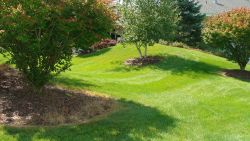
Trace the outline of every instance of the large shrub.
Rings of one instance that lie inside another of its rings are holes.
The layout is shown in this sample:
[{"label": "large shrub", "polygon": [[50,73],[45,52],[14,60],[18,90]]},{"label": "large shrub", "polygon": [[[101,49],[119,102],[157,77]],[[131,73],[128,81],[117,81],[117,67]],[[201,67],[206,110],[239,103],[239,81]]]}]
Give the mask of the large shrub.
[{"label": "large shrub", "polygon": [[202,38],[201,37],[202,25],[205,15],[200,13],[201,6],[197,1],[193,0],[176,0],[179,8],[181,19],[179,23],[178,30],[177,38],[176,40],[180,42],[182,42],[188,45],[195,45],[200,42],[201,42]]},{"label": "large shrub", "polygon": [[[176,4],[171,0],[163,0],[159,1],[153,0],[124,0],[122,4],[120,14],[121,12],[121,22],[123,26],[124,33],[123,37],[124,37],[126,42],[134,43],[139,53],[141,58],[147,57],[147,50],[148,46],[152,46],[154,43],[159,42],[159,39],[168,40],[174,36],[175,32],[177,27],[176,27],[179,17],[178,13],[176,9]],[[146,49],[143,55],[141,48]]]},{"label": "large shrub", "polygon": [[222,48],[224,51],[224,55],[230,60],[237,62],[239,65],[241,70],[245,70],[245,68],[249,60],[250,54],[250,9],[246,8],[239,8],[218,15],[208,18],[205,23],[205,27],[203,31],[203,33],[204,41],[209,44],[215,47]]},{"label": "large shrub", "polygon": [[89,1],[81,0],[51,0],[47,1],[41,0],[0,0],[0,41],[1,53],[7,54],[11,63],[15,64],[16,68],[20,70],[33,86],[40,87],[44,85],[52,76],[68,69],[72,63],[70,63],[72,56],[72,46],[82,48],[91,46],[94,43],[107,35],[112,26],[112,14],[104,3],[94,0],[87,0]]}]

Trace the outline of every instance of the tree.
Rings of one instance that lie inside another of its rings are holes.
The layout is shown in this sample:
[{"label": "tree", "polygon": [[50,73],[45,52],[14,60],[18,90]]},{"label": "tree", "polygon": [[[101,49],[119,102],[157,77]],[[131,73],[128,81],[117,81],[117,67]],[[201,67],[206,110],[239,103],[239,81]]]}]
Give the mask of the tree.
[{"label": "tree", "polygon": [[250,9],[246,8],[239,8],[218,15],[216,16],[211,17],[206,20],[204,29],[203,30],[203,38],[206,43],[211,45],[214,46],[222,48],[224,51],[224,55],[230,60],[238,63],[240,67],[241,70],[245,70],[245,69],[250,57]]},{"label": "tree", "polygon": [[179,6],[181,21],[180,19],[178,30],[177,41],[182,42],[188,45],[195,45],[202,40],[201,35],[202,25],[205,15],[200,13],[201,5],[197,2],[194,0],[176,0],[177,2],[178,8]]},{"label": "tree", "polygon": [[[126,42],[134,43],[140,55],[140,58],[147,58],[147,50],[148,46],[152,46],[155,43],[159,42],[160,39],[168,39],[172,38],[175,33],[176,26],[179,18],[176,8],[176,5],[170,0],[159,0],[161,1],[153,0],[125,0],[122,4],[120,9],[121,17],[121,22],[123,26],[124,32],[123,36]],[[141,48],[145,49],[144,56],[141,49]]]},{"label": "tree", "polygon": [[72,47],[79,47],[83,48],[91,45],[102,38],[105,37],[112,27],[113,20],[112,15],[104,3],[94,0],[70,0],[66,1],[62,0],[51,0],[47,1],[41,0],[14,0],[8,1],[4,0],[0,0],[0,45],[2,54],[6,54],[10,58],[9,62],[15,64],[16,68],[20,70],[31,84],[39,89],[50,80],[54,75],[66,70],[71,66],[72,52]]},{"label": "tree", "polygon": [[73,2],[68,8],[66,12],[68,13],[72,13],[72,20],[75,20],[74,24],[71,25],[69,30],[71,31],[71,36],[73,40],[74,38],[74,47],[84,49],[89,49],[93,44],[102,40],[102,39],[110,37],[109,33],[114,27],[114,23],[116,19],[116,16],[113,11],[109,8],[112,1],[113,0],[69,0]]}]

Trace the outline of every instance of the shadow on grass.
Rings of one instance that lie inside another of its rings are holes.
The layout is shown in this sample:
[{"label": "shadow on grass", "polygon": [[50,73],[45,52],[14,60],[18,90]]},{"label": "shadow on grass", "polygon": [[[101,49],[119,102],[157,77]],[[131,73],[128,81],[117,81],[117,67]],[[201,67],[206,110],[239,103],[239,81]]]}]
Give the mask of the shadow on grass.
[{"label": "shadow on grass", "polygon": [[109,51],[111,50],[111,46],[110,48],[105,48],[92,53],[84,55],[80,55],[76,57],[85,58],[97,56],[104,54]]},{"label": "shadow on grass", "polygon": [[168,70],[175,74],[181,74],[186,72],[190,72],[203,73],[212,74],[216,73],[222,69],[222,68],[219,67],[211,64],[203,63],[205,62],[196,61],[179,57],[180,56],[167,55],[169,56],[164,57],[164,58],[162,61],[162,62],[155,64],[149,66],[155,69],[157,69]]},{"label": "shadow on grass", "polygon": [[183,58],[178,56],[170,55],[166,56],[163,56],[163,59],[159,62],[154,64],[142,66],[127,66],[123,65],[112,70],[113,71],[133,71],[138,70],[141,68],[148,67],[152,69],[157,69],[169,71],[174,74],[183,74],[187,72],[193,72],[200,73],[213,74],[217,73],[223,68],[221,68],[217,66],[201,62]]},{"label": "shadow on grass", "polygon": [[234,78],[242,81],[249,82],[250,82],[250,71],[246,71],[236,70],[226,70],[226,69],[222,71],[222,74],[225,76]]},{"label": "shadow on grass", "polygon": [[57,77],[51,81],[51,83],[56,84],[62,85],[70,88],[80,88],[82,89],[90,87],[99,87],[93,84],[88,83],[88,82],[81,79],[72,78],[62,77]]},{"label": "shadow on grass", "polygon": [[73,126],[53,127],[27,128],[3,127],[4,134],[15,137],[19,141],[30,141],[42,139],[44,140],[63,141],[122,141],[136,141],[151,140],[157,138],[161,138],[161,133],[166,133],[170,130],[176,126],[177,119],[174,118],[167,115],[163,115],[161,112],[154,108],[146,106],[130,101],[123,100],[119,100],[119,103],[124,107],[120,109],[116,112],[101,120],[94,122],[94,121],[86,124]]},{"label": "shadow on grass", "polygon": [[121,66],[115,68],[110,70],[110,71],[119,72],[126,72],[137,71],[141,70],[142,67],[140,66],[126,66],[122,64],[121,65]]}]

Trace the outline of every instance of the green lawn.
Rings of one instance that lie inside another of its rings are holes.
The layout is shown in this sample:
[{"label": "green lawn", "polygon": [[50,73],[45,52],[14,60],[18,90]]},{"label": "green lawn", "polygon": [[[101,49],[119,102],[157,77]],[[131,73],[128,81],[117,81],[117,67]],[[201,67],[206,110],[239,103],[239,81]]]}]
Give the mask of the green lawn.
[{"label": "green lawn", "polygon": [[7,59],[3,58],[3,57],[0,53],[0,64],[4,63],[6,60]]},{"label": "green lawn", "polygon": [[60,127],[20,128],[0,127],[0,140],[3,141],[250,141],[250,81],[225,77],[218,74],[220,70],[228,68],[232,69],[239,68],[236,64],[226,61],[226,59],[197,51],[158,45],[149,49],[149,53],[153,55],[162,55],[166,58],[160,63],[141,68],[133,67],[127,67],[123,65],[124,60],[137,56],[136,49],[130,46],[124,47],[119,45],[111,49],[106,49],[100,52],[90,55],[74,58],[73,63],[72,70],[64,73],[52,82],[74,89],[85,89],[98,92],[110,96],[120,102],[123,107],[109,116],[97,121],[86,124]]}]

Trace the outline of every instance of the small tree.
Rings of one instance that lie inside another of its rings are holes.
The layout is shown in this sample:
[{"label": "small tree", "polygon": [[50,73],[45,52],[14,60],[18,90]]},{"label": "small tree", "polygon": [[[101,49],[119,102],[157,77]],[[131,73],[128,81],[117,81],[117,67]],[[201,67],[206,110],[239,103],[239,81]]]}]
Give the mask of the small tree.
[{"label": "small tree", "polygon": [[197,1],[193,0],[176,0],[177,2],[178,7],[179,7],[181,19],[179,23],[177,38],[176,40],[180,42],[182,42],[188,45],[196,45],[196,43],[201,42],[202,38],[201,37],[202,25],[205,15],[200,13],[201,6]]},{"label": "small tree", "polygon": [[249,60],[250,54],[250,9],[244,8],[238,8],[240,9],[235,9],[231,11],[220,14],[219,15],[208,18],[205,23],[205,27],[203,30],[203,37],[205,42],[213,46],[219,47],[223,49],[224,50],[224,54],[228,59],[238,63],[239,65],[241,70],[245,70],[247,64]]},{"label": "small tree", "polygon": [[[178,19],[179,19],[175,4],[170,0],[159,0],[161,1],[153,0],[125,0],[121,6],[121,22],[123,26],[124,32],[124,37],[126,42],[134,43],[139,53],[140,58],[147,57],[147,50],[148,46],[152,46],[161,39],[168,39],[172,38],[175,32],[176,27]],[[145,49],[144,56],[141,49],[141,48]]]},{"label": "small tree", "polygon": [[83,0],[50,0],[46,1],[42,0],[12,0],[8,1],[4,0],[0,0],[0,41],[1,53],[7,54],[10,58],[9,62],[15,64],[16,68],[20,70],[33,86],[40,88],[49,81],[52,76],[68,69],[71,65],[72,51],[72,47],[82,47],[89,46],[108,34],[112,26],[112,18],[110,12],[104,3],[94,0],[87,1]]}]

